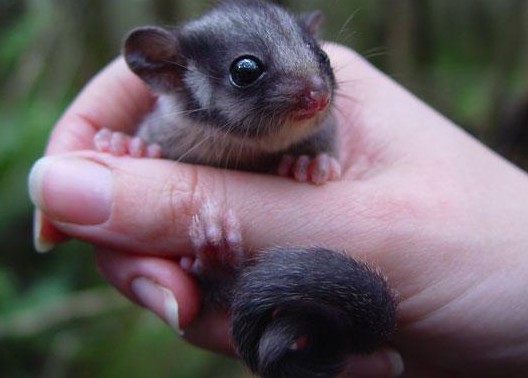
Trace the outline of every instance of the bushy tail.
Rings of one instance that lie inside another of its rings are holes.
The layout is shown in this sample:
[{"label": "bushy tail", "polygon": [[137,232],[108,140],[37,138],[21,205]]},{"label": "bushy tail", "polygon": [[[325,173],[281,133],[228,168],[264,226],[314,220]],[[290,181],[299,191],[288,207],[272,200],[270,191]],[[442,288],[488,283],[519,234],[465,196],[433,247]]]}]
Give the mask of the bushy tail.
[{"label": "bushy tail", "polygon": [[239,354],[254,372],[266,378],[296,377],[311,378],[333,377],[341,371],[345,356],[354,353],[368,353],[378,348],[385,342],[395,326],[396,303],[393,295],[383,277],[368,266],[342,253],[320,248],[277,248],[260,253],[243,271],[236,284],[232,309],[232,335]]}]

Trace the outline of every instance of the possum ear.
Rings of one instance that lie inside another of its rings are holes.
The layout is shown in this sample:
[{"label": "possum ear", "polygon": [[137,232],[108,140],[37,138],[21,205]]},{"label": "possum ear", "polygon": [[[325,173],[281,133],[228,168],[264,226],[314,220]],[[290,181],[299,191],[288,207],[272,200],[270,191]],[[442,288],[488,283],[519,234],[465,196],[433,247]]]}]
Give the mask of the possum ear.
[{"label": "possum ear", "polygon": [[125,40],[123,54],[126,61],[131,70],[135,73],[153,89],[157,91],[165,92],[170,91],[179,86],[182,69],[181,57],[179,53],[179,45],[175,33],[163,28],[151,26],[153,27],[142,27],[132,30]]},{"label": "possum ear", "polygon": [[308,31],[311,35],[317,37],[319,33],[322,24],[324,20],[324,16],[323,12],[319,10],[303,13],[300,16],[302,22]]}]

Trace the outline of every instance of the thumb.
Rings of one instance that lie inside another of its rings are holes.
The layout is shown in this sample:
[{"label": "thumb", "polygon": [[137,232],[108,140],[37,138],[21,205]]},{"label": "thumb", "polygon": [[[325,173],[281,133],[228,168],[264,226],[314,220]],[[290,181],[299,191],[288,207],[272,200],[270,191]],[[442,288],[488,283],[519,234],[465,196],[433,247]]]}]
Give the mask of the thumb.
[{"label": "thumb", "polygon": [[211,201],[219,205],[221,211],[231,211],[239,217],[246,247],[259,248],[279,243],[297,243],[324,242],[317,235],[317,227],[307,225],[313,223],[306,220],[315,219],[333,195],[333,184],[317,188],[276,177],[181,164],[170,161],[119,157],[88,151],[64,155],[56,155],[42,158],[33,166],[29,179],[29,192],[34,203],[61,232],[95,244],[119,250],[164,256],[188,255],[193,245],[188,231],[192,220],[204,205]]}]

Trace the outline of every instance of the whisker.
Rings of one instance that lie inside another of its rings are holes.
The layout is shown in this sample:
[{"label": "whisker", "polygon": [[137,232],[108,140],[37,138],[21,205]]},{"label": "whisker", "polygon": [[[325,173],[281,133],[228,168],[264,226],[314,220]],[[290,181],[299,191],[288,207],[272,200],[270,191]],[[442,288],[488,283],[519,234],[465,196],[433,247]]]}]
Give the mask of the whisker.
[{"label": "whisker", "polygon": [[206,110],[205,108],[197,108],[195,109],[188,110],[174,111],[169,111],[165,113],[163,114],[165,114],[172,117],[186,116]]},{"label": "whisker", "polygon": [[180,156],[177,160],[179,162],[185,161],[185,159],[197,149],[199,148],[205,143],[212,137],[212,133],[199,140],[197,143],[193,144],[191,142],[191,146],[182,154]]},{"label": "whisker", "polygon": [[177,67],[182,68],[188,71],[193,72],[197,72],[204,75],[209,78],[217,80],[221,80],[221,78],[220,77],[216,77],[212,75],[203,73],[204,72],[194,69],[193,69],[188,66],[182,64],[178,62],[170,60],[163,60],[164,63],[169,63],[167,64],[173,65]]},{"label": "whisker", "polygon": [[336,92],[336,97],[344,98],[348,100],[355,102],[353,103],[358,103],[358,99],[351,94],[350,93],[340,92]]},{"label": "whisker", "polygon": [[[236,147],[237,143],[232,143],[232,142],[227,145],[228,149],[229,150],[226,149],[224,156],[224,160],[222,164],[223,168],[228,169],[231,161],[232,161],[232,153],[234,148]],[[232,124],[230,125],[225,124],[226,129],[224,134],[224,138],[233,140],[234,139],[230,137],[230,135],[235,127],[236,126]]]},{"label": "whisker", "polygon": [[381,47],[376,47],[366,51],[362,53],[362,56],[369,61],[373,58],[382,57],[387,57],[389,54],[389,50],[385,47],[379,46]]},{"label": "whisker", "polygon": [[[345,21],[341,28],[340,29],[336,37],[336,41],[343,43],[348,42],[347,38],[348,40],[354,33],[355,32],[350,33],[348,27],[351,22],[356,16],[359,13],[360,9],[358,9],[353,12],[350,15]],[[346,32],[347,39],[343,38],[345,34]]]},{"label": "whisker", "polygon": [[182,68],[189,71],[192,71],[189,67],[184,65],[180,63],[175,61],[169,60],[163,59],[165,60],[161,60],[165,63],[171,64],[171,65]]}]

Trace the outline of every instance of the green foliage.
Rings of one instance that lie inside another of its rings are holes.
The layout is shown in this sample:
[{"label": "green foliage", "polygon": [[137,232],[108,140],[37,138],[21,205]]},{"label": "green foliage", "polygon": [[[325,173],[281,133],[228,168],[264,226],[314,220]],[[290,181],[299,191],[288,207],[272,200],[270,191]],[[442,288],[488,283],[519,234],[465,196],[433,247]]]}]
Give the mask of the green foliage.
[{"label": "green foliage", "polygon": [[[175,377],[235,377],[239,368],[237,363],[187,345],[159,320],[144,310],[132,306],[100,280],[96,272],[88,246],[78,242],[70,242],[48,255],[38,255],[33,251],[31,234],[32,208],[27,193],[27,175],[32,164],[43,152],[48,134],[65,107],[85,81],[118,51],[119,39],[129,26],[121,25],[119,30],[107,36],[109,49],[103,57],[96,53],[89,25],[79,28],[70,20],[83,4],[71,2],[61,8],[58,1],[27,1],[24,13],[15,14],[4,30],[0,30],[0,180],[0,240],[3,248],[0,257],[0,375],[16,377],[58,377],[63,376],[138,377],[142,376]],[[123,5],[113,2],[116,9]],[[66,20],[57,24],[56,19]]]},{"label": "green foliage", "polygon": [[[14,377],[60,377],[64,376],[109,377],[234,377],[242,374],[238,364],[185,344],[154,316],[129,304],[103,282],[96,273],[89,247],[79,242],[70,242],[49,255],[38,255],[32,250],[31,235],[32,207],[27,196],[26,178],[32,164],[43,152],[48,134],[63,110],[88,79],[118,52],[122,36],[134,25],[186,18],[204,8],[205,1],[190,2],[163,0],[25,0],[0,2],[0,184],[0,325],[0,375]],[[523,2],[484,0],[468,2],[447,2],[439,0],[406,0],[390,2],[379,0],[362,0],[302,1],[283,1],[298,10],[322,8],[327,16],[324,37],[354,47],[368,59],[460,124],[486,136],[492,145],[499,108],[528,92],[528,79],[524,67],[528,66],[528,11]],[[502,46],[514,46],[508,51]]]}]

